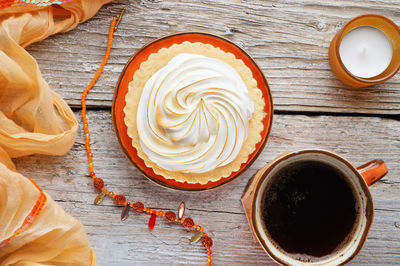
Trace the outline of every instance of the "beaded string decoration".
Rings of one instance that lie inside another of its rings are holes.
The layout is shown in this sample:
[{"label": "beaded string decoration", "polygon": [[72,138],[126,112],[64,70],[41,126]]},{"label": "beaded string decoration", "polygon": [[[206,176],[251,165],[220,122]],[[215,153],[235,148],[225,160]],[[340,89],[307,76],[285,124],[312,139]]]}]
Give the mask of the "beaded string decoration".
[{"label": "beaded string decoration", "polygon": [[155,210],[144,206],[143,202],[129,202],[123,194],[117,194],[112,191],[108,190],[105,186],[103,179],[97,177],[94,171],[92,150],[91,150],[89,129],[86,114],[86,97],[88,93],[92,88],[98,79],[102,72],[104,67],[108,60],[111,49],[114,31],[116,30],[121,19],[125,9],[122,9],[121,14],[117,17],[113,18],[109,29],[109,33],[106,53],[102,62],[96,74],[90,83],[85,89],[82,94],[81,100],[82,106],[82,112],[81,112],[85,136],[85,146],[87,151],[88,165],[91,177],[92,177],[94,187],[100,192],[93,202],[97,205],[100,204],[107,195],[114,201],[116,205],[123,207],[121,214],[121,220],[127,219],[131,207],[135,213],[144,213],[150,215],[148,226],[149,230],[153,230],[156,223],[156,216],[163,216],[168,223],[176,223],[180,224],[187,229],[193,229],[197,233],[189,240],[192,242],[198,242],[200,239],[202,245],[207,251],[207,265],[211,265],[212,252],[211,248],[213,244],[212,238],[205,232],[204,228],[194,222],[191,217],[183,218],[186,205],[182,202],[178,209],[178,215],[172,211]]}]

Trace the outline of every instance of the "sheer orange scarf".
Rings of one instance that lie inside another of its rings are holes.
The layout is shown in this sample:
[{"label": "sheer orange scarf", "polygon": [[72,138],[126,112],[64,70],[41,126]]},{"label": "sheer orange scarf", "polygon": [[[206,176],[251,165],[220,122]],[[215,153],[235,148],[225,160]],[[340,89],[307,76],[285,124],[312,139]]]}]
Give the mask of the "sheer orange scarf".
[{"label": "sheer orange scarf", "polygon": [[0,10],[0,265],[95,265],[95,258],[82,225],[75,219],[69,215],[31,180],[17,173],[11,158],[33,154],[61,155],[67,153],[75,140],[77,129],[77,122],[72,111],[57,93],[51,90],[41,75],[36,60],[23,48],[30,44],[44,39],[53,34],[68,31],[94,15],[101,6],[112,0],[74,0],[63,4],[44,7],[13,7]]}]

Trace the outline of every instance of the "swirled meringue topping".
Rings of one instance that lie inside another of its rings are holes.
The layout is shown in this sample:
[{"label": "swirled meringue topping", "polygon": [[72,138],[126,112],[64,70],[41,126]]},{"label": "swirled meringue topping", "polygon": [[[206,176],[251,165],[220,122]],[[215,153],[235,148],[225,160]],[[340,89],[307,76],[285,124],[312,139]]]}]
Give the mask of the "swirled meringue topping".
[{"label": "swirled meringue topping", "polygon": [[203,173],[227,164],[235,159],[248,135],[249,122],[254,111],[254,104],[242,79],[235,69],[223,61],[201,55],[182,53],[173,58],[150,78],[145,85],[142,92],[137,112],[137,126],[141,147],[149,159],[164,169],[189,173]]}]

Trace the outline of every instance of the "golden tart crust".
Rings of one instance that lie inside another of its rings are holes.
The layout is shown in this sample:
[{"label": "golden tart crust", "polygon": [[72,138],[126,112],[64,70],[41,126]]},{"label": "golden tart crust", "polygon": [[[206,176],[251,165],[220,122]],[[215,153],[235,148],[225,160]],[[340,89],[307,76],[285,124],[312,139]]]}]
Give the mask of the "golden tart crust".
[{"label": "golden tart crust", "polygon": [[[265,105],[261,90],[257,88],[257,82],[253,77],[250,69],[240,59],[236,59],[233,54],[225,52],[209,44],[184,42],[180,44],[175,44],[168,48],[162,48],[156,53],[151,54],[147,61],[143,62],[140,67],[135,73],[132,80],[129,84],[129,89],[125,99],[126,103],[124,110],[125,116],[124,120],[127,127],[127,134],[132,140],[132,145],[137,151],[139,157],[143,159],[147,167],[152,168],[156,174],[161,175],[167,179],[173,179],[180,182],[196,183],[205,184],[211,181],[217,181],[222,178],[230,176],[232,172],[239,170],[242,163],[246,163],[250,154],[255,150],[255,146],[261,139],[261,133],[263,129],[263,120],[265,116],[264,107]],[[146,83],[157,71],[163,67],[173,58],[182,53],[186,53],[197,54],[220,60],[228,64],[236,70],[243,80],[254,103],[254,112],[249,123],[249,127],[248,136],[236,158],[228,164],[203,173],[189,173],[167,170],[160,167],[148,158],[141,148],[136,122],[138,105],[141,96],[142,90]]]}]

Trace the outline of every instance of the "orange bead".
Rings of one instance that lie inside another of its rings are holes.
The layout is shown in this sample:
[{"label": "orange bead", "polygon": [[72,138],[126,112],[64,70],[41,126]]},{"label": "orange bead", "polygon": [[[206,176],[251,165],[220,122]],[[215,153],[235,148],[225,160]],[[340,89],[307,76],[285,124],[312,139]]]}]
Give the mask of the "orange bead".
[{"label": "orange bead", "polygon": [[95,178],[94,181],[94,187],[97,189],[102,189],[104,186],[104,181],[100,178]]},{"label": "orange bead", "polygon": [[207,248],[207,250],[212,247],[213,243],[212,239],[208,236],[204,235],[201,240],[201,244],[206,248]]},{"label": "orange bead", "polygon": [[139,202],[135,202],[132,207],[135,212],[139,213],[143,213],[145,208],[143,203]]},{"label": "orange bead", "polygon": [[186,228],[188,228],[188,229],[193,227],[194,226],[194,222],[192,218],[188,217],[189,218],[185,218],[183,222],[183,226]]},{"label": "orange bead", "polygon": [[119,205],[125,205],[126,201],[126,199],[124,195],[120,194],[116,195],[114,199],[116,204]]},{"label": "orange bead", "polygon": [[168,211],[167,213],[166,211],[165,218],[167,222],[172,222],[176,220],[176,214],[174,212],[170,211]]}]

